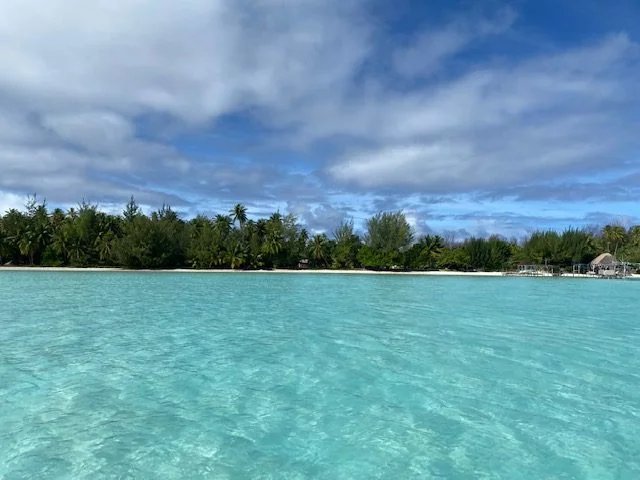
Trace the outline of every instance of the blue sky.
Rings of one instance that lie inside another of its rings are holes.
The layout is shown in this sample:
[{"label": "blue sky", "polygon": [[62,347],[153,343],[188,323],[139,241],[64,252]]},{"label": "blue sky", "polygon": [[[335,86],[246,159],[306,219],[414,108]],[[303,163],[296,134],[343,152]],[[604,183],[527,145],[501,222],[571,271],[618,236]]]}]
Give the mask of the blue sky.
[{"label": "blue sky", "polygon": [[154,1],[6,0],[0,4],[0,190],[0,210],[21,205],[26,194],[36,192],[52,205],[71,206],[83,198],[117,212],[132,194],[149,209],[168,203],[185,215],[226,211],[236,202],[244,202],[254,217],[275,211],[292,212],[313,231],[330,230],[341,220],[352,217],[357,224],[378,211],[403,209],[418,233],[433,231],[457,238],[498,233],[511,238],[537,229],[640,223],[637,201],[640,190],[640,3],[633,1],[410,1],[354,0]]}]

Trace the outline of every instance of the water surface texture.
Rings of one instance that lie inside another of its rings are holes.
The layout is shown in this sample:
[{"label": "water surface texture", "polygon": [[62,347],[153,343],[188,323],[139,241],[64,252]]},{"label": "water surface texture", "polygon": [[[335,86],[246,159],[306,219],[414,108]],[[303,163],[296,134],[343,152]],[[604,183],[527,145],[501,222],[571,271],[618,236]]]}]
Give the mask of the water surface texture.
[{"label": "water surface texture", "polygon": [[53,478],[388,479],[639,479],[640,472],[640,282],[572,279],[483,278],[290,274],[97,273],[92,272],[0,272],[0,479]]}]

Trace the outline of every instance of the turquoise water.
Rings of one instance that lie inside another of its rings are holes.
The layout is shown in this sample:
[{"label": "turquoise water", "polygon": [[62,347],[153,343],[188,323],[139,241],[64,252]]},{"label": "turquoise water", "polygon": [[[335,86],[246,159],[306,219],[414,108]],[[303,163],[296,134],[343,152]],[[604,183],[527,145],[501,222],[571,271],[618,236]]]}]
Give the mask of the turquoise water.
[{"label": "turquoise water", "polygon": [[640,282],[556,279],[264,274],[111,273],[35,272],[0,272],[0,478],[49,478],[392,479],[639,479],[640,473]]}]

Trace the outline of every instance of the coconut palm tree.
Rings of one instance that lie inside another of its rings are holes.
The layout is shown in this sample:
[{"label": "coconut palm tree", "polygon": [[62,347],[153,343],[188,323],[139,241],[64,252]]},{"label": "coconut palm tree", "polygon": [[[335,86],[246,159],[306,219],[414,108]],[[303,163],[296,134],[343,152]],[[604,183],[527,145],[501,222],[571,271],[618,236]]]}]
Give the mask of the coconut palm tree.
[{"label": "coconut palm tree", "polygon": [[231,217],[234,223],[238,222],[240,229],[242,229],[247,221],[247,210],[245,206],[239,203],[237,203],[230,211]]},{"label": "coconut palm tree", "polygon": [[114,241],[115,241],[115,235],[112,230],[107,230],[99,233],[94,242],[94,247],[98,254],[99,260],[103,263],[108,262],[112,257]]},{"label": "coconut palm tree", "polygon": [[228,256],[227,259],[231,268],[234,269],[241,268],[245,264],[247,256],[245,249],[240,241],[235,241],[227,253]]},{"label": "coconut palm tree", "polygon": [[640,247],[640,226],[636,224],[636,226],[631,227],[628,232],[629,243],[634,247]]},{"label": "coconut palm tree", "polygon": [[304,228],[303,227],[300,231],[299,236],[300,241],[304,244],[309,240],[309,235],[308,231]]},{"label": "coconut palm tree", "polygon": [[283,245],[282,244],[282,238],[275,232],[268,232],[267,236],[263,245],[266,254],[274,256],[278,254],[281,250]]},{"label": "coconut palm tree", "polygon": [[265,231],[261,249],[267,264],[278,264],[277,258],[285,246],[282,224],[273,222],[270,219],[265,225]]},{"label": "coconut palm tree", "polygon": [[33,235],[28,231],[23,232],[18,244],[19,246],[20,254],[24,256],[29,258],[29,264],[32,265],[34,264],[34,252],[36,245]]},{"label": "coconut palm tree", "polygon": [[283,216],[278,212],[273,213],[270,217],[268,221],[271,223],[278,224],[282,224]]},{"label": "coconut palm tree", "polygon": [[69,257],[73,264],[78,265],[85,265],[86,254],[84,246],[81,238],[77,235],[72,238],[68,247]]},{"label": "coconut palm tree", "polygon": [[214,220],[214,227],[221,233],[225,235],[230,231],[232,223],[231,217],[227,215],[217,214]]},{"label": "coconut palm tree", "polygon": [[258,238],[262,241],[262,240],[265,236],[267,231],[267,223],[265,219],[259,219],[255,224],[255,233]]},{"label": "coconut palm tree", "polygon": [[424,268],[433,268],[435,265],[437,257],[442,251],[444,247],[444,240],[438,235],[426,235],[420,239],[418,243],[419,249],[419,260]]},{"label": "coconut palm tree", "polygon": [[610,251],[613,245],[613,253],[615,257],[619,246],[623,243],[626,236],[626,232],[623,226],[617,225],[608,225],[603,228],[602,234],[608,250]]},{"label": "coconut palm tree", "polygon": [[328,237],[324,234],[317,234],[312,237],[310,244],[310,255],[313,261],[316,266],[327,266],[328,248]]}]

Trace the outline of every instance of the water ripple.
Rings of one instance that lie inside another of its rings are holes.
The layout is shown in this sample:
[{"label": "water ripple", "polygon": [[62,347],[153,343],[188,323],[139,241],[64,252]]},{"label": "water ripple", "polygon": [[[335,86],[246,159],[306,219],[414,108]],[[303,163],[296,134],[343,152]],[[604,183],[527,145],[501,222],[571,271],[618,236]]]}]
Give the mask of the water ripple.
[{"label": "water ripple", "polygon": [[635,305],[640,283],[542,279],[387,277],[271,275],[199,275],[181,274],[0,272],[0,296],[5,300],[0,319],[0,478],[317,478],[322,479],[417,478],[531,478],[640,479],[640,329]]}]

